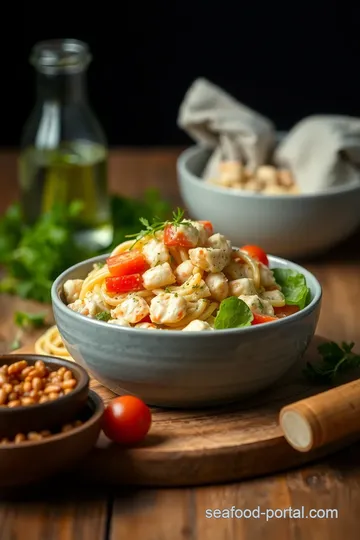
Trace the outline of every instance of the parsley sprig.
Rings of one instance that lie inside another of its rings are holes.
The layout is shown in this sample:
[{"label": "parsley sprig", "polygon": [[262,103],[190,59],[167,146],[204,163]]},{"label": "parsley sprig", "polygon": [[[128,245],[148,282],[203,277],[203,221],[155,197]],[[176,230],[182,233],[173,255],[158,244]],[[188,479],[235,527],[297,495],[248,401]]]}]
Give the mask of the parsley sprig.
[{"label": "parsley sprig", "polygon": [[138,242],[144,238],[149,235],[155,236],[157,232],[164,230],[167,225],[172,225],[176,227],[182,225],[189,225],[192,223],[190,221],[184,219],[185,210],[178,208],[172,213],[172,219],[164,221],[159,220],[156,216],[151,223],[148,219],[142,217],[138,219],[144,227],[139,233],[131,234],[125,237],[130,239],[133,238],[134,242],[130,249],[132,249]]},{"label": "parsley sprig", "polygon": [[340,375],[348,372],[360,366],[360,355],[353,352],[354,342],[349,343],[343,342],[340,345],[334,342],[327,342],[318,346],[318,352],[322,357],[322,361],[318,364],[311,364],[308,362],[304,371],[305,376],[314,382],[321,383],[333,383],[336,378]]}]

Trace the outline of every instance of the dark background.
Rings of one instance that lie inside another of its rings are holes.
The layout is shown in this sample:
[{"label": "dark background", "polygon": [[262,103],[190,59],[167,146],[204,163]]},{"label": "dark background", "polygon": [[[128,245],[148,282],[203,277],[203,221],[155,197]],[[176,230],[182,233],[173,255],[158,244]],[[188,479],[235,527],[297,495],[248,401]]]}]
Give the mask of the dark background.
[{"label": "dark background", "polygon": [[51,38],[72,37],[88,42],[94,56],[88,74],[89,92],[92,104],[106,131],[110,145],[162,145],[187,144],[190,140],[176,127],[177,110],[187,89],[195,78],[203,76],[225,89],[246,104],[271,118],[281,130],[288,129],[303,117],[315,113],[332,113],[360,116],[360,8],[348,1],[338,2],[258,2],[198,0],[138,1],[104,1],[92,4],[79,2],[57,4],[41,3],[8,6],[8,17],[3,16],[0,43],[2,51],[1,117],[0,146],[15,146],[19,143],[22,127],[34,102],[34,72],[27,62],[31,47],[37,41]]}]

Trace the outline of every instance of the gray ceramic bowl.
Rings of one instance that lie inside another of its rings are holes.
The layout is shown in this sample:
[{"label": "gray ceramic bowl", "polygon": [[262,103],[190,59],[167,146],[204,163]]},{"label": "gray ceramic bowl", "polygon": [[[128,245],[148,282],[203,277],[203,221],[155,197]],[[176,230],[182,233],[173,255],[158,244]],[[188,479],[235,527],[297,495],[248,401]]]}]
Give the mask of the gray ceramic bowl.
[{"label": "gray ceramic bowl", "polygon": [[360,224],[360,184],[343,187],[337,187],[323,193],[279,196],[248,193],[215,186],[204,182],[200,177],[210,154],[208,150],[195,146],[182,153],[178,160],[177,166],[179,187],[184,202],[191,217],[198,220],[210,220],[216,229],[229,238],[234,245],[255,244],[260,245],[267,252],[291,258],[307,256],[324,252],[349,236]]},{"label": "gray ceramic bowl", "polygon": [[138,396],[150,405],[183,408],[209,406],[239,400],[271,385],[282,375],[302,356],[314,334],[319,315],[322,294],[320,285],[312,274],[293,263],[274,257],[269,257],[272,267],[292,268],[304,274],[312,294],[312,301],[304,310],[279,321],[247,328],[205,332],[159,331],[120,327],[85,317],[69,309],[62,300],[62,286],[67,279],[84,278],[91,269],[94,263],[102,261],[105,257],[97,257],[71,267],[57,278],[52,287],[52,300],[55,319],[66,348],[77,363],[87,368],[94,378],[117,394],[130,393]]}]

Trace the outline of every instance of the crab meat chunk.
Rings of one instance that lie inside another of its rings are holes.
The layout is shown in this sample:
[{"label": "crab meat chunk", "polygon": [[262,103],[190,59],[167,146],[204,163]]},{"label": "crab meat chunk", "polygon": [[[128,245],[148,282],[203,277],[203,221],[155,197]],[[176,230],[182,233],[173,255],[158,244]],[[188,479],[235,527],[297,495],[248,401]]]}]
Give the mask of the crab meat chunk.
[{"label": "crab meat chunk", "polygon": [[123,318],[120,317],[115,319],[111,319],[107,322],[110,324],[127,327],[130,327],[130,323]]},{"label": "crab meat chunk", "polygon": [[229,282],[229,291],[231,296],[235,296],[239,297],[241,295],[256,295],[257,293],[254,283],[253,279],[249,278],[241,278]]},{"label": "crab meat chunk", "polygon": [[191,221],[192,226],[196,228],[198,230],[199,234],[197,245],[198,246],[205,246],[207,242],[209,236],[207,231],[204,225],[201,223],[197,221]]},{"label": "crab meat chunk", "polygon": [[183,262],[175,269],[174,273],[176,277],[177,282],[181,284],[185,283],[193,274],[194,266],[190,260],[187,260]]},{"label": "crab meat chunk", "polygon": [[146,271],[142,276],[144,288],[149,290],[164,287],[172,284],[176,282],[176,278],[168,262],[165,262]]},{"label": "crab meat chunk", "polygon": [[225,236],[219,233],[214,234],[208,238],[207,242],[207,246],[214,248],[220,249],[227,253],[229,257],[232,253],[232,249],[231,244],[229,240],[227,240]]},{"label": "crab meat chunk", "polygon": [[267,300],[271,303],[272,306],[277,307],[283,307],[285,304],[285,298],[283,294],[280,290],[276,289],[270,291],[266,291],[261,294],[261,298]]},{"label": "crab meat chunk", "polygon": [[63,289],[67,305],[68,304],[73,303],[77,300],[79,299],[80,292],[82,287],[83,281],[82,279],[75,279],[73,280],[67,280],[64,284]]},{"label": "crab meat chunk", "polygon": [[269,300],[263,299],[259,297],[260,296],[256,295],[239,295],[239,299],[244,301],[248,306],[252,312],[265,315],[274,316],[274,311],[272,306]]},{"label": "crab meat chunk", "polygon": [[223,300],[228,296],[229,290],[229,285],[228,280],[222,271],[217,273],[209,273],[205,279],[205,282],[210,291],[212,297],[216,300],[221,302]]},{"label": "crab meat chunk", "polygon": [[215,273],[221,272],[225,266],[229,263],[230,256],[226,250],[218,248],[206,247],[198,247],[200,248],[189,249],[189,255],[190,259],[194,266],[197,266],[202,269],[208,272]]},{"label": "crab meat chunk", "polygon": [[175,323],[181,321],[185,317],[187,309],[187,301],[182,296],[169,293],[161,293],[151,300],[150,307],[150,317],[153,322],[158,324]]},{"label": "crab meat chunk", "polygon": [[186,245],[194,247],[197,246],[199,239],[199,231],[192,221],[189,220],[182,224],[175,226],[176,236],[186,239]]},{"label": "crab meat chunk", "polygon": [[139,323],[135,325],[135,328],[146,329],[157,329],[157,327],[155,325],[148,322],[142,322],[144,323]]},{"label": "crab meat chunk", "polygon": [[100,295],[96,293],[88,293],[83,301],[79,299],[72,303],[68,305],[69,308],[83,315],[91,317],[95,317],[99,313],[108,309],[102,300]]},{"label": "crab meat chunk", "polygon": [[247,270],[245,265],[233,260],[225,267],[223,271],[226,276],[227,276],[229,280],[236,280],[241,278],[250,277],[252,276],[247,276]]},{"label": "crab meat chunk", "polygon": [[[78,313],[85,314],[85,313],[82,312],[85,310],[85,304],[84,300],[77,299],[75,302],[68,304],[68,306],[67,307],[74,311]],[[88,310],[86,309],[86,315],[88,315]]]},{"label": "crab meat chunk", "polygon": [[121,318],[125,319],[128,323],[134,324],[139,322],[145,317],[149,314],[149,307],[145,299],[139,296],[135,295],[131,295],[114,309],[110,311],[113,318]]},{"label": "crab meat chunk", "polygon": [[187,325],[187,326],[183,328],[183,331],[203,331],[212,330],[212,328],[206,321],[202,321],[197,319],[192,321]]},{"label": "crab meat chunk", "polygon": [[159,264],[165,263],[170,261],[170,255],[168,249],[163,242],[153,238],[148,241],[144,246],[142,250],[143,255],[151,267],[154,267]]}]

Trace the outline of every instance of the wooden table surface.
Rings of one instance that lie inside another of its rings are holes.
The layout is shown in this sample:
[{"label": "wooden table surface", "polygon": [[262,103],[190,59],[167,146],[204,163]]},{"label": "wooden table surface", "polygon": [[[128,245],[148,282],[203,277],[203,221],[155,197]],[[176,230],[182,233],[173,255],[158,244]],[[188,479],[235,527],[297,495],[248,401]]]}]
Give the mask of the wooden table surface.
[{"label": "wooden table surface", "polygon": [[[317,540],[358,539],[358,525],[360,510],[360,445],[356,444],[329,458],[304,468],[273,476],[227,485],[179,489],[141,489],[125,488],[116,491],[108,489],[89,490],[85,487],[50,482],[44,487],[19,492],[15,498],[6,493],[0,493],[0,540],[119,540],[127,538],[145,540],[238,540],[264,537],[269,540]],[[353,341],[360,345],[359,307],[360,303],[360,255],[358,234],[332,252],[316,260],[302,261],[321,281],[324,291],[323,307],[317,333],[330,339]],[[112,191],[133,196],[141,193],[145,187],[157,186],[168,199],[175,203],[179,202],[175,165],[179,149],[125,149],[111,152],[109,177]],[[16,152],[0,152],[0,214],[18,195],[16,176]],[[29,304],[3,296],[0,300],[0,352],[6,352],[14,336],[13,311]],[[265,515],[256,518],[206,518],[206,510],[229,509],[233,507],[239,517],[240,511],[258,509],[262,512],[271,509],[284,516],[266,519]],[[303,507],[305,515],[312,509],[323,511],[336,510],[338,518],[302,518],[290,516],[290,507],[294,511]]]}]

